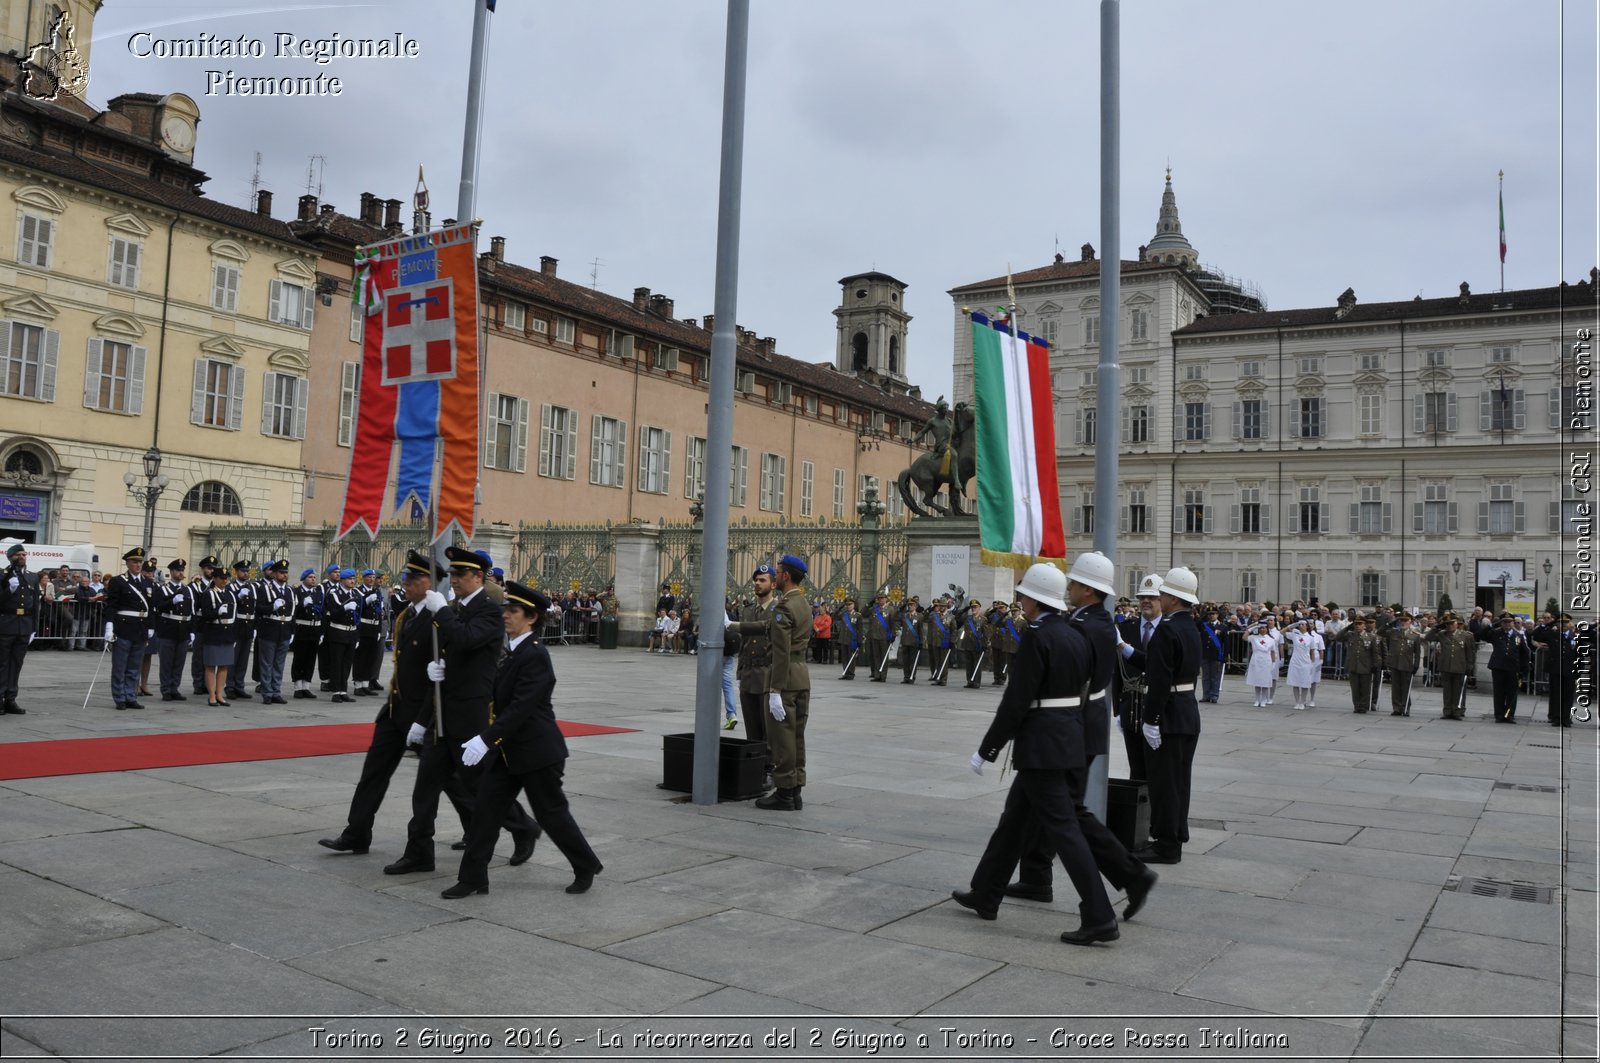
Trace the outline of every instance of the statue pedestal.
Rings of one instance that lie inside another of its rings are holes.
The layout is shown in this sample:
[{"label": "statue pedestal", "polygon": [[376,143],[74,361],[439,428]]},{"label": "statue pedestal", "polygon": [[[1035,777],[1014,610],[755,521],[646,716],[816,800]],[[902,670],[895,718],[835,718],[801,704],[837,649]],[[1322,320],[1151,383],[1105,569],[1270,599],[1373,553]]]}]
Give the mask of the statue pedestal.
[{"label": "statue pedestal", "polygon": [[1021,575],[1009,568],[999,568],[982,563],[978,523],[971,519],[916,519],[907,526],[907,596],[918,595],[926,605],[940,595],[953,594],[951,585],[963,590],[967,600],[977,598],[986,609],[996,599],[1010,604]]}]

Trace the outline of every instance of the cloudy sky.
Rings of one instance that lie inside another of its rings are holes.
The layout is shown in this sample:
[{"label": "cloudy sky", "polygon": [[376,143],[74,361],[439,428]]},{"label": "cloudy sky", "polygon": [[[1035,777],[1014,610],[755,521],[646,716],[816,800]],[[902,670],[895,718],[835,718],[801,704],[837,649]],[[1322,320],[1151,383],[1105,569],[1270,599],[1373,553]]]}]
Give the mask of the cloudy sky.
[{"label": "cloudy sky", "polygon": [[[1205,261],[1260,285],[1274,309],[1330,304],[1348,286],[1366,302],[1453,294],[1463,279],[1477,292],[1499,288],[1495,174],[1505,170],[1508,288],[1578,280],[1596,263],[1596,15],[1590,0],[1349,0],[1337,5],[1271,0],[1130,0],[1122,4],[1122,256],[1153,236],[1165,168],[1170,162],[1185,232]],[[909,283],[909,375],[931,396],[950,391],[952,286],[1035,266],[1099,240],[1098,3],[1091,0],[1000,0],[980,6],[943,0],[754,0],[751,20],[738,321],[797,358],[832,360],[840,277],[876,267]],[[720,0],[500,0],[492,21],[478,214],[519,263],[557,256],[562,276],[626,298],[637,285],[670,295],[685,318],[712,310],[726,5]],[[468,0],[277,4],[206,0],[108,0],[95,23],[90,100],[98,105],[122,91],[187,92],[203,110],[195,162],[210,174],[209,194],[244,206],[256,168],[283,216],[306,189],[309,157],[320,155],[322,199],[352,214],[363,190],[405,200],[425,163],[439,220],[455,211],[472,13]],[[273,55],[276,35],[417,38],[419,58],[336,60],[326,65]],[[206,94],[210,69],[251,76],[339,76],[342,96],[292,99]],[[191,42],[202,33],[262,40],[265,59],[138,57],[129,46],[135,32]]]}]

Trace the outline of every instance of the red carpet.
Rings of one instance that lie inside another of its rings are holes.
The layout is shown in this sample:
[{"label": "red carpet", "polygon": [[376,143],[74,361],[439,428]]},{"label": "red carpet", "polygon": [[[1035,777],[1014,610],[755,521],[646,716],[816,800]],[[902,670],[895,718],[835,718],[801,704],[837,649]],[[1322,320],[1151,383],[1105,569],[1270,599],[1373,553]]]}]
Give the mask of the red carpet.
[{"label": "red carpet", "polygon": [[[245,762],[365,752],[371,742],[372,723],[297,726],[0,744],[0,780],[7,780],[208,764]],[[563,735],[569,737],[630,732],[634,729],[557,721]]]}]

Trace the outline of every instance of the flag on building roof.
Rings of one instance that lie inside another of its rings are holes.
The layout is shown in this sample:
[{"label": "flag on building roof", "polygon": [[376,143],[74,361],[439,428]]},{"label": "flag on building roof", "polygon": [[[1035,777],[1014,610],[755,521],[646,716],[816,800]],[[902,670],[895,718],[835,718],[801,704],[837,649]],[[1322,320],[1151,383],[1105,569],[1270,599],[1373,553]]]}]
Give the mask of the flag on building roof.
[{"label": "flag on building roof", "polygon": [[1507,247],[1503,200],[1503,187],[1499,193],[1499,256],[1501,264],[1505,262]]},{"label": "flag on building roof", "polygon": [[[433,511],[433,538],[444,536],[454,523],[467,538],[472,536],[478,437],[478,302],[475,227],[468,224],[358,248],[357,299],[366,309],[358,411],[344,506],[337,532],[341,538],[362,524],[375,536],[385,512],[393,512],[412,498]],[[394,500],[385,505],[396,441],[400,448]],[[436,446],[441,451],[439,486],[433,491]]]},{"label": "flag on building roof", "polygon": [[1054,417],[1047,344],[978,313],[971,314],[975,384],[977,505],[982,559],[987,564],[1021,569],[1038,561],[1065,560],[1066,550],[1057,477]]}]

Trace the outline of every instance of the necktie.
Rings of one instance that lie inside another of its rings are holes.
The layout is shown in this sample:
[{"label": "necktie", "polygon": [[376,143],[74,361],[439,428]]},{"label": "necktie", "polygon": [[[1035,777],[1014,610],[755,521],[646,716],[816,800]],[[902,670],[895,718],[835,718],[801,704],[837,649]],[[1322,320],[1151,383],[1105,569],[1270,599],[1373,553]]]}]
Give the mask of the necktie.
[{"label": "necktie", "polygon": [[1147,620],[1143,624],[1141,642],[1141,646],[1147,645],[1152,633],[1152,622]]}]

